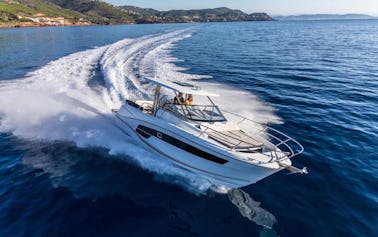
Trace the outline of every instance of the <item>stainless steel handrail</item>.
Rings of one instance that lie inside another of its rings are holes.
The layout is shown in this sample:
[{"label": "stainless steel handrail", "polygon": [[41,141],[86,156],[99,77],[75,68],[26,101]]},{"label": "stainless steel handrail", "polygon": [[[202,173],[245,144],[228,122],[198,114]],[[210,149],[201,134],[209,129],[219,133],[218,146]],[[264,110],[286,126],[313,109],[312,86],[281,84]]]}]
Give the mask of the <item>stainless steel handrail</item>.
[{"label": "stainless steel handrail", "polygon": [[[235,113],[223,110],[222,112],[225,113],[230,114],[237,117],[241,119],[242,120],[236,123],[239,125],[246,122],[247,121],[261,126],[264,127],[255,134],[260,133],[268,137],[268,141],[277,149],[277,148],[282,151],[284,152],[288,152],[287,157],[280,160],[289,159],[302,153],[303,153],[304,149],[304,148],[298,141],[282,132],[266,125],[237,114]],[[288,144],[290,142],[292,145]]]},{"label": "stainless steel handrail", "polygon": [[[241,125],[248,122],[254,125],[258,125],[262,127],[262,129],[258,130],[252,134],[246,133],[246,135],[250,136],[255,139],[259,141],[269,145],[272,147],[269,152],[270,159],[280,162],[286,160],[303,153],[304,149],[302,145],[297,141],[284,133],[266,125],[237,114],[227,111],[222,110],[222,113],[226,113],[237,117],[242,120],[236,122],[237,125]],[[181,118],[201,126],[202,132],[197,136],[199,137],[209,132],[209,130],[214,133],[219,134],[221,141],[223,136],[226,142],[227,138],[228,137],[237,142],[231,144],[234,146],[227,148],[231,151],[236,151],[236,149],[242,142],[249,145],[254,146],[256,145],[248,142],[226,134],[220,132],[204,124],[197,121],[191,120],[179,112],[171,109],[169,109],[170,112]],[[262,153],[261,151],[253,150],[249,149],[248,151],[252,153]],[[259,161],[259,163],[268,163],[272,162],[263,162]],[[278,155],[277,151],[282,151]],[[267,155],[265,150],[264,152],[264,155]],[[168,110],[165,106],[164,110]]]},{"label": "stainless steel handrail", "polygon": [[[250,143],[232,136],[229,136],[218,131],[195,120],[191,120],[190,118],[183,115],[183,114],[168,107],[164,107],[163,109],[172,113],[181,118],[181,119],[188,120],[192,123],[194,123],[205,129],[200,129],[203,131],[196,137],[201,137],[204,133],[205,135],[208,130],[211,130],[211,132],[219,134],[222,137],[229,137],[237,141],[230,149],[229,147],[230,150],[235,151],[237,146],[243,143],[253,146],[255,146],[254,144]],[[258,153],[258,152],[254,150],[250,150],[248,151],[253,152]],[[227,141],[227,139],[220,139],[223,141]],[[221,121],[226,121],[224,120],[223,120]]]}]

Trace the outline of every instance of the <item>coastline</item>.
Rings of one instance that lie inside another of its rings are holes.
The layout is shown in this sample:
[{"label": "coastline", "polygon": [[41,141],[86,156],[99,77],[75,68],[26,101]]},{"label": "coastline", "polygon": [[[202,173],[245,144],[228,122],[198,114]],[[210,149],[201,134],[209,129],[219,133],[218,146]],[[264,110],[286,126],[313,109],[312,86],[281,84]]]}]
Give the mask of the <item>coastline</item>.
[{"label": "coastline", "polygon": [[[85,26],[99,26],[120,25],[134,25],[139,24],[137,25],[156,24],[183,24],[204,23],[217,23],[217,22],[157,22],[129,23],[119,23],[105,24],[85,23],[79,23],[73,24],[75,23],[67,24],[35,24],[28,22],[27,24],[23,23],[18,23],[0,24],[0,30],[2,29],[15,28],[29,28],[50,27],[64,27]],[[229,22],[253,22],[251,21],[226,21]],[[223,22],[219,22],[218,23],[222,23]]]},{"label": "coastline", "polygon": [[13,28],[23,28],[42,27],[56,27],[75,26],[89,26],[100,25],[102,24],[86,23],[74,23],[56,24],[48,24],[29,22],[16,22],[12,23],[0,23],[0,29]]},{"label": "coastline", "polygon": [[[54,24],[47,24],[31,22],[26,22],[0,23],[0,30],[2,29],[15,28],[28,28],[51,27],[72,27],[79,26],[77,27],[84,26],[97,26],[120,25],[132,25],[136,24],[140,25],[149,24],[177,24],[200,23],[217,23],[218,21],[213,21],[215,22],[154,22],[132,23],[119,23],[103,24],[99,24],[87,22],[77,23]],[[272,21],[290,22],[296,21],[326,21],[333,20],[331,21],[338,20],[378,20],[378,18],[370,18],[368,19],[338,19],[316,20],[281,20],[273,19],[268,21]],[[219,21],[219,24],[220,23],[225,22],[256,22],[254,21]],[[262,21],[257,21],[260,22]]]}]

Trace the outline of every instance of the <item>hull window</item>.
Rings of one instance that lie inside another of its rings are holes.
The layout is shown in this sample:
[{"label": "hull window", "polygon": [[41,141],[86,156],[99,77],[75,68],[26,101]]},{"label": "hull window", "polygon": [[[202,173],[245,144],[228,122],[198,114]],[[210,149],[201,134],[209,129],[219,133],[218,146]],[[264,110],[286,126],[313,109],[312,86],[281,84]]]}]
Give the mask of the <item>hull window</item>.
[{"label": "hull window", "polygon": [[141,125],[139,125],[136,130],[139,134],[145,138],[150,138],[148,137],[152,136],[156,137],[172,145],[188,152],[192,154],[200,157],[207,160],[220,164],[224,164],[228,162],[227,160],[218,157],[208,153],[193,146],[192,146],[173,137],[157,131],[148,127]]},{"label": "hull window", "polygon": [[144,138],[148,138],[151,136],[149,134],[144,131],[140,129],[136,129],[137,133],[144,137]]}]

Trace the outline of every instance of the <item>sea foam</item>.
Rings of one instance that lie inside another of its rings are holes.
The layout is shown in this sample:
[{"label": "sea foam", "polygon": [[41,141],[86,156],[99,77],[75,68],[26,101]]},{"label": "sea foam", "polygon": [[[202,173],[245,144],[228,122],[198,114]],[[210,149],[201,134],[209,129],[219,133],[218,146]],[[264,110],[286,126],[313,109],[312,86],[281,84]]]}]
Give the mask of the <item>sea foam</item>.
[{"label": "sea foam", "polygon": [[[223,96],[214,99],[221,107],[264,123],[280,121],[273,113],[273,108],[264,103],[251,93],[217,83],[207,75],[194,75],[185,72],[185,68],[176,67],[175,62],[180,61],[170,54],[179,41],[191,37],[195,29],[190,28],[158,34],[150,35],[134,39],[125,39],[109,45],[74,53],[51,62],[37,70],[29,73],[23,78],[0,84],[0,132],[9,132],[23,139],[47,141],[68,141],[73,142],[80,147],[102,147],[108,149],[111,155],[131,158],[141,167],[157,174],[160,180],[177,184],[194,193],[204,193],[214,184],[209,179],[182,169],[156,154],[146,150],[116,125],[111,109],[121,107],[123,99],[146,98],[152,98],[153,86],[142,79],[146,76],[165,79],[190,80],[204,88],[216,91]],[[98,80],[102,81],[93,85],[92,80]],[[226,190],[219,187],[215,190]],[[200,79],[207,78],[206,82]]]}]

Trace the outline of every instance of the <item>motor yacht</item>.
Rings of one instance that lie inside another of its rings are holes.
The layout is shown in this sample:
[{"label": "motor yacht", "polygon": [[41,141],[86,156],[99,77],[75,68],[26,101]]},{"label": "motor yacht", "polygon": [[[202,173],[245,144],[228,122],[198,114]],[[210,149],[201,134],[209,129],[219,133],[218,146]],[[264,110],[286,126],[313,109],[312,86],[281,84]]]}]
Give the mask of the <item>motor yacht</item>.
[{"label": "motor yacht", "polygon": [[[233,188],[238,188],[252,184],[283,169],[287,169],[292,172],[307,173],[306,167],[301,169],[292,166],[291,159],[304,151],[303,147],[299,142],[280,131],[234,113],[222,110],[214,103],[214,99],[218,94],[203,89],[190,83],[172,80],[163,80],[155,78],[144,78],[149,82],[153,84],[155,93],[153,100],[126,100],[121,108],[112,110],[120,126],[137,139],[148,149],[158,153],[180,167],[208,178],[213,184]],[[190,95],[195,98],[193,103],[186,103],[178,98],[179,94],[186,98]]]}]

